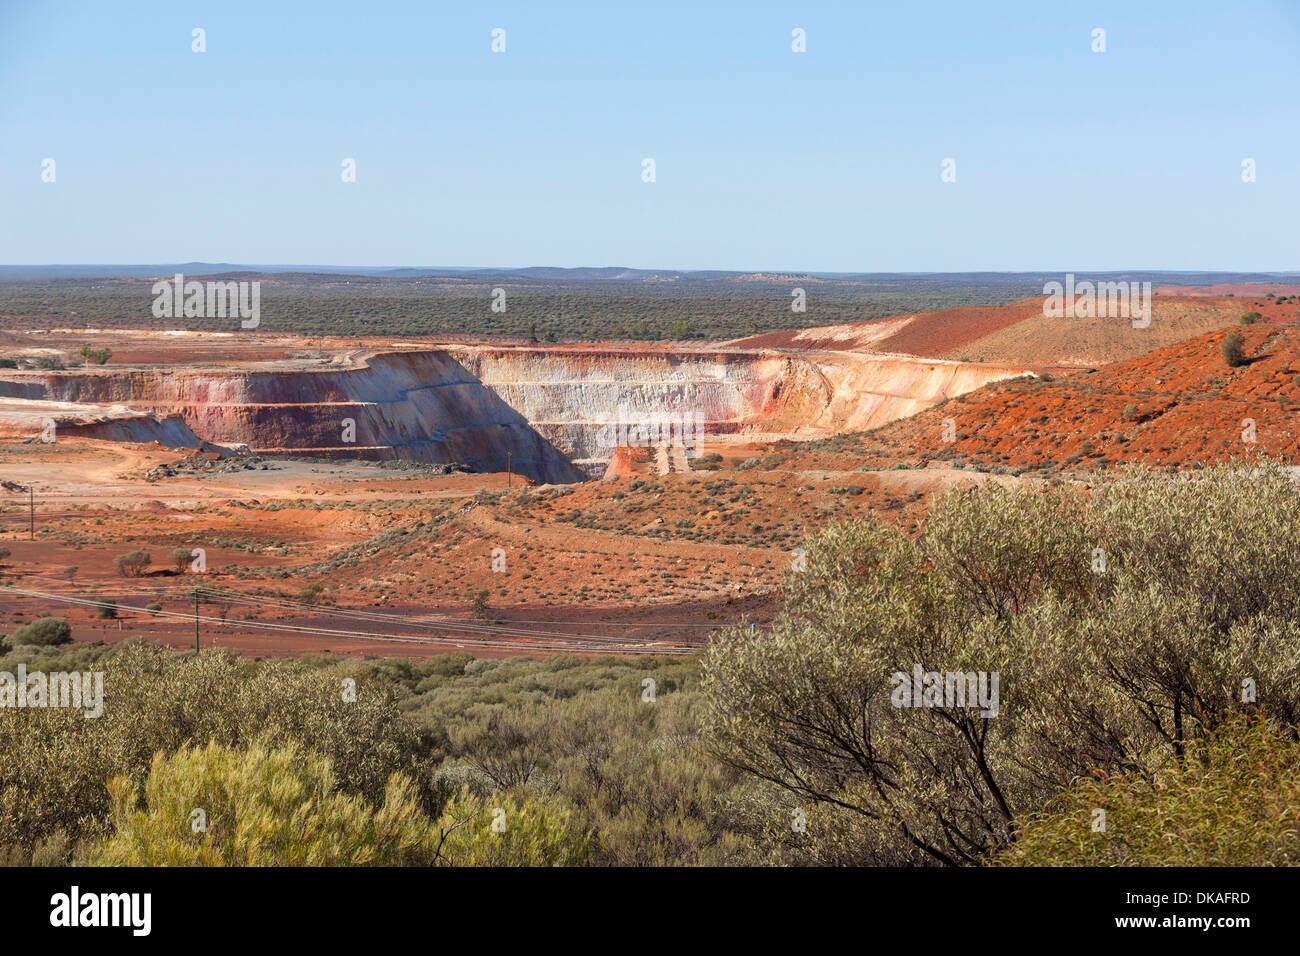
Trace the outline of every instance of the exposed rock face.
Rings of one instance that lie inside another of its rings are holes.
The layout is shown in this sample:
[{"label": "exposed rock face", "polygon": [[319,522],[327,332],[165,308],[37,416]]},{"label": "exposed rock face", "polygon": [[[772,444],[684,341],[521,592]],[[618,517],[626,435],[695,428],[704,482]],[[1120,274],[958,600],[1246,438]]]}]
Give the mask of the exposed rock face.
[{"label": "exposed rock face", "polygon": [[466,369],[526,417],[533,427],[579,464],[607,463],[618,443],[619,426],[651,426],[673,420],[698,421],[709,438],[734,435],[741,439],[814,438],[877,427],[994,381],[1025,373],[1022,369],[868,353],[719,349],[498,348],[481,346],[452,349]]},{"label": "exposed rock face", "polygon": [[343,368],[305,368],[299,363],[263,363],[247,369],[107,370],[19,373],[11,377],[28,394],[37,380],[45,399],[92,404],[129,403],[134,409],[179,415],[197,437],[219,444],[244,443],[254,452],[293,452],[328,457],[398,458],[434,462],[462,462],[479,471],[513,470],[543,483],[580,481],[584,475],[530,427],[525,419],[477,381],[443,350],[380,353]]},{"label": "exposed rock face", "polygon": [[22,398],[0,397],[0,437],[56,442],[59,436],[74,436],[137,443],[157,442],[168,447],[199,447],[202,443],[178,415],[159,415],[119,405],[103,406]]}]

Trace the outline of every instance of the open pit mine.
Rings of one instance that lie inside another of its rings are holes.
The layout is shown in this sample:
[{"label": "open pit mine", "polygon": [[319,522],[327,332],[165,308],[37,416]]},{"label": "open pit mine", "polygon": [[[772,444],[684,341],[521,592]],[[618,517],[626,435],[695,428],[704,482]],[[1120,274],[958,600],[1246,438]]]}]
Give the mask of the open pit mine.
[{"label": "open pit mine", "polygon": [[680,429],[658,429],[657,423],[674,420],[698,423],[691,439],[713,443],[810,439],[878,427],[994,381],[1030,373],[1023,368],[868,352],[734,347],[459,345],[340,348],[316,358],[171,365],[147,364],[48,370],[10,370],[0,373],[0,434],[48,441],[57,434],[185,447],[212,445],[262,454],[318,458],[399,459],[456,465],[478,472],[512,471],[540,484],[570,483],[602,476],[620,442],[658,440],[680,445]]}]

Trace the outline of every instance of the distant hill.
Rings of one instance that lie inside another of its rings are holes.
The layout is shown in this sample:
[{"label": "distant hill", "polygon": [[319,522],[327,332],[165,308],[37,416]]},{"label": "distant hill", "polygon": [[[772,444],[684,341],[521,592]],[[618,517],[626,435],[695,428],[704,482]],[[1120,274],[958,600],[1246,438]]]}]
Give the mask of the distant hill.
[{"label": "distant hill", "polygon": [[[654,282],[667,280],[695,283],[739,284],[795,281],[801,278],[856,284],[883,283],[889,285],[941,282],[969,284],[1033,286],[1060,279],[1064,272],[878,273],[844,273],[797,270],[663,270],[628,267],[455,267],[333,266],[298,264],[249,264],[194,262],[143,264],[88,264],[0,265],[0,282],[88,278],[144,278],[182,273],[196,275],[239,272],[270,274],[293,273],[305,275],[382,277],[400,279],[427,277],[482,279],[495,276],[563,282]],[[1300,282],[1300,272],[1266,273],[1147,271],[1078,272],[1080,278],[1147,281],[1171,285],[1200,287],[1257,283]]]}]

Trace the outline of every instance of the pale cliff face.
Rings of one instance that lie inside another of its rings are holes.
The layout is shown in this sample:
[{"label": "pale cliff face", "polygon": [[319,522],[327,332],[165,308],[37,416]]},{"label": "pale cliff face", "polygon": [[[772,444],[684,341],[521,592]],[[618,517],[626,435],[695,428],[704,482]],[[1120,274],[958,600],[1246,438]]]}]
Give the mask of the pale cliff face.
[{"label": "pale cliff face", "polygon": [[454,349],[462,364],[570,457],[580,460],[608,460],[612,451],[607,440],[612,421],[648,422],[663,416],[700,414],[708,436],[815,438],[877,427],[997,380],[1024,373],[1021,369],[863,353],[732,351],[701,349],[642,351],[615,349],[496,348],[480,346]]}]

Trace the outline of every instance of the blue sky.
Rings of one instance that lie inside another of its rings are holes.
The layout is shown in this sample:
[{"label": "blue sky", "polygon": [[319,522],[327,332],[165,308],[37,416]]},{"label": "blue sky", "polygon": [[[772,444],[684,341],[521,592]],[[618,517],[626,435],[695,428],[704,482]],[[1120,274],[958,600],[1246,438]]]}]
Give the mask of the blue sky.
[{"label": "blue sky", "polygon": [[[735,4],[320,2],[121,3],[0,0],[0,263],[153,263],[190,261],[415,266],[630,266],[643,268],[868,271],[1176,269],[1295,270],[1300,264],[1300,13],[1299,2],[951,2]],[[506,53],[490,52],[492,28],[506,29]],[[342,159],[356,159],[357,182],[340,182]],[[806,30],[807,53],[791,52],[791,29]],[[194,27],[206,30],[207,53],[190,52]],[[1257,161],[1257,182],[1240,181],[1245,157]],[[1106,53],[1090,51],[1095,27],[1106,29]],[[56,160],[56,182],[40,182],[44,158]],[[941,183],[941,162],[956,160],[956,182]],[[645,157],[655,159],[657,182],[641,182]]]}]

